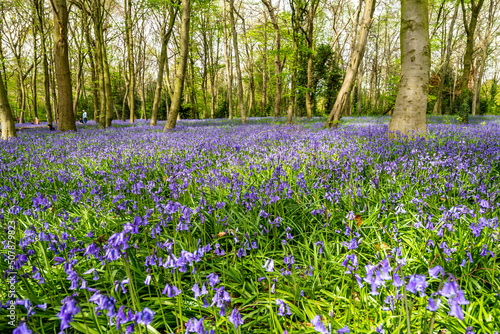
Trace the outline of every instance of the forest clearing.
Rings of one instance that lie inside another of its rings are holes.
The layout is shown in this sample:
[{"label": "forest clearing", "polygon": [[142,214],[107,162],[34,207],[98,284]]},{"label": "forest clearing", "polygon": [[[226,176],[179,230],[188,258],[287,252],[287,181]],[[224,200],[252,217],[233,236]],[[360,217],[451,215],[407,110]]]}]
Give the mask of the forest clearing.
[{"label": "forest clearing", "polygon": [[[152,128],[147,121],[125,122],[103,132],[94,124],[80,126],[77,133],[55,134],[45,128],[23,132],[17,140],[0,142],[2,217],[7,229],[2,242],[9,255],[0,263],[7,274],[1,279],[4,285],[15,273],[14,296],[8,297],[2,288],[2,319],[8,314],[8,301],[14,303],[19,333],[179,333],[385,333],[433,333],[448,329],[447,333],[495,333],[500,326],[498,252],[498,230],[500,163],[500,117],[472,116],[469,125],[460,124],[455,118],[441,116],[428,119],[428,139],[387,139],[388,118],[344,118],[336,131],[323,129],[324,119],[303,120],[295,125],[285,125],[285,119],[249,119],[246,125],[225,120],[181,120],[176,130],[165,135],[160,124]],[[13,330],[5,320],[0,325],[0,332]]]}]

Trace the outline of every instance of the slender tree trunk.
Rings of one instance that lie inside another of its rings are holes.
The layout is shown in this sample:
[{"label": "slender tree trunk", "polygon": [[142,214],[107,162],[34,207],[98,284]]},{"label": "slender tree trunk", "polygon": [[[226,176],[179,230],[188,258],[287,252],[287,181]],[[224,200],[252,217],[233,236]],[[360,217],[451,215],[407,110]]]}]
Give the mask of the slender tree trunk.
[{"label": "slender tree trunk", "polygon": [[375,0],[366,0],[364,10],[362,22],[359,33],[359,38],[351,56],[350,63],[341,88],[338,94],[332,110],[325,124],[325,127],[337,126],[343,112],[346,109],[349,102],[353,85],[356,79],[358,68],[364,55],[368,34],[373,18],[373,14],[375,7]]},{"label": "slender tree trunk", "polygon": [[264,10],[265,23],[264,28],[264,40],[263,53],[262,57],[263,59],[262,88],[262,99],[261,103],[262,115],[260,116],[266,116],[267,94],[267,16]]},{"label": "slender tree trunk", "polygon": [[451,49],[453,37],[454,29],[455,22],[458,14],[458,10],[459,6],[456,6],[453,16],[451,20],[449,31],[446,48],[446,56],[445,61],[441,70],[440,78],[440,82],[438,88],[437,96],[435,104],[433,110],[433,115],[438,115],[442,114],[442,103],[443,91],[446,73],[447,73],[450,61],[451,55]]},{"label": "slender tree trunk", "polygon": [[102,49],[103,63],[104,81],[106,100],[105,126],[106,127],[110,127],[112,123],[114,108],[114,100],[112,94],[111,79],[108,60],[104,42],[104,37],[102,45],[101,43]]},{"label": "slender tree trunk", "polygon": [[37,54],[36,50],[37,50],[36,42],[37,38],[36,37],[35,25],[34,23],[33,29],[34,45],[35,43],[34,51],[33,70],[32,83],[32,87],[33,109],[33,114],[34,118],[38,119],[38,115],[37,96]]},{"label": "slender tree trunk", "polygon": [[[73,112],[75,116],[75,118],[78,118],[77,111],[77,107],[81,92],[82,86],[82,78],[83,72],[82,74],[83,66],[83,59],[81,59],[82,55],[80,54],[77,61],[78,63],[76,78],[77,82],[76,83],[75,97],[73,103]],[[80,50],[79,53],[81,53]]]},{"label": "slender tree trunk", "polygon": [[[56,91],[55,74],[53,70],[51,70],[50,73],[50,87],[52,103],[52,109],[53,121],[56,123],[60,122],[59,121],[59,117],[58,104]],[[51,56],[50,62],[52,66],[50,67],[54,69],[54,62],[52,57]]]},{"label": "slender tree trunk", "polygon": [[233,115],[232,92],[232,83],[233,79],[232,74],[232,64],[231,66],[229,51],[230,47],[228,44],[228,36],[226,24],[226,16],[225,1],[223,4],[223,14],[224,46],[224,56],[226,65],[227,91],[227,95],[229,107],[229,119],[232,119]]},{"label": "slender tree trunk", "polygon": [[190,55],[191,53],[191,57],[189,57],[190,63],[191,84],[191,88],[190,91],[191,95],[190,99],[191,109],[191,118],[193,119],[197,118],[198,111],[197,108],[196,90],[195,85],[195,77],[194,64],[194,60],[192,56],[195,53],[191,50]]},{"label": "slender tree trunk", "polygon": [[2,133],[1,134],[1,139],[5,140],[16,136],[15,123],[7,96],[7,92],[4,86],[3,78],[0,78],[0,120]]},{"label": "slender tree trunk", "polygon": [[174,93],[170,110],[167,121],[165,125],[164,131],[175,128],[177,118],[181,105],[182,96],[184,85],[189,49],[189,39],[190,17],[190,0],[182,0],[182,14],[181,25],[180,48],[179,65],[177,71],[177,75],[175,79],[175,86]]},{"label": "slender tree trunk", "polygon": [[363,72],[364,74],[363,67],[363,59],[362,59],[358,70],[357,79],[357,116],[361,116],[362,108],[362,86]]},{"label": "slender tree trunk", "polygon": [[480,93],[482,80],[484,73],[486,61],[488,56],[488,52],[487,52],[492,32],[494,13],[496,10],[496,1],[491,0],[490,3],[488,19],[487,28],[485,32],[485,36],[481,48],[480,63],[480,68],[478,76],[475,83],[473,100],[472,111],[472,115],[475,115],[477,110],[480,110]]},{"label": "slender tree trunk", "polygon": [[40,0],[34,0],[34,4],[36,9],[38,20],[38,27],[40,34],[40,42],[42,54],[42,60],[44,79],[44,101],[46,113],[47,121],[50,126],[53,122],[52,114],[52,110],[50,98],[50,81],[47,55],[45,34],[43,18],[43,5],[41,5]]},{"label": "slender tree trunk", "polygon": [[275,60],[276,82],[276,87],[274,111],[274,117],[278,119],[280,112],[281,99],[282,89],[282,81],[281,74],[282,66],[280,58],[281,40],[280,32],[278,23],[277,18],[275,14],[275,10],[269,0],[262,0],[266,6],[270,15],[273,26],[275,33]]},{"label": "slender tree trunk", "polygon": [[430,66],[430,50],[429,35],[428,12],[428,4],[426,0],[401,0],[401,52],[402,56],[401,73],[401,78],[399,88],[391,121],[389,125],[389,132],[405,135],[426,135],[426,114],[428,93]]},{"label": "slender tree trunk", "polygon": [[243,27],[243,34],[247,58],[247,62],[248,68],[250,96],[249,97],[250,100],[248,110],[248,117],[250,117],[254,108],[255,100],[255,85],[254,78],[253,55],[253,51],[249,49],[249,46],[246,31],[246,23],[243,17],[238,13],[236,14],[241,18]]},{"label": "slender tree trunk", "polygon": [[166,20],[162,29],[162,46],[160,55],[159,66],[157,76],[157,80],[151,115],[150,125],[154,127],[157,123],[158,111],[163,83],[163,78],[164,74],[165,66],[168,66],[167,61],[167,48],[174,25],[178,10],[174,10],[171,6],[170,15],[170,19],[167,30],[167,24]]},{"label": "slender tree trunk", "polygon": [[467,38],[466,46],[466,50],[464,56],[464,65],[461,86],[461,94],[465,93],[469,87],[469,80],[474,50],[474,46],[475,32],[477,24],[478,17],[483,4],[485,0],[478,0],[477,4],[475,1],[471,1],[470,18],[469,24],[467,21],[467,11],[465,7],[464,0],[460,0],[463,16],[464,26]]},{"label": "slender tree trunk", "polygon": [[230,6],[230,21],[232,33],[233,43],[235,58],[235,63],[237,75],[238,87],[238,92],[239,106],[241,118],[241,121],[244,125],[246,122],[246,112],[244,103],[243,90],[243,86],[239,54],[238,44],[236,30],[235,26],[234,11],[235,13],[234,4],[234,0],[229,0]]},{"label": "slender tree trunk", "polygon": [[71,75],[68,54],[68,10],[66,0],[51,0],[54,11],[54,56],[56,77],[58,89],[58,106],[59,120],[58,131],[76,131],[75,119],[72,108],[72,104],[73,100],[71,84]]},{"label": "slender tree trunk", "polygon": [[311,0],[310,8],[308,13],[307,36],[308,47],[307,54],[307,90],[305,95],[306,99],[306,106],[307,118],[312,118],[312,95],[316,94],[312,90],[312,85],[313,77],[312,77],[314,45],[314,20],[316,15],[316,11],[319,4],[319,0]]},{"label": "slender tree trunk", "polygon": [[128,60],[129,70],[129,93],[128,102],[130,113],[130,123],[133,123],[135,120],[135,101],[134,97],[135,89],[135,73],[133,45],[132,27],[131,16],[131,0],[124,0],[125,14],[126,43],[127,49]]}]

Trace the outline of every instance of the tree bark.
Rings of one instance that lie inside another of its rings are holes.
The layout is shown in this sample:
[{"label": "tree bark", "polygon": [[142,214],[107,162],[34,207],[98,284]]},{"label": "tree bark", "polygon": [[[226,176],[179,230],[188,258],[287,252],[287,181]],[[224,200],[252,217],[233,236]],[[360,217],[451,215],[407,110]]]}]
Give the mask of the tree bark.
[{"label": "tree bark", "polygon": [[280,32],[278,23],[277,18],[275,13],[275,9],[269,1],[270,0],[262,0],[269,12],[275,33],[275,60],[276,82],[276,87],[274,111],[274,117],[278,119],[280,112],[281,99],[282,89],[282,80],[281,76],[282,66],[280,58],[281,40]]},{"label": "tree bark", "polygon": [[230,6],[230,21],[232,33],[233,43],[235,58],[235,63],[237,75],[238,87],[237,89],[238,91],[239,106],[241,118],[241,121],[244,125],[246,122],[246,112],[244,103],[243,88],[242,75],[241,71],[239,53],[237,37],[235,25],[234,12],[235,12],[234,5],[234,0],[229,0]]},{"label": "tree bark", "polygon": [[174,93],[168,118],[165,126],[164,131],[175,128],[177,118],[181,105],[182,96],[184,85],[189,49],[189,40],[190,18],[190,0],[182,0],[182,14],[181,25],[180,48],[179,65],[177,71],[177,75],[175,79],[175,84]]},{"label": "tree bark", "polygon": [[263,44],[264,42],[263,51],[263,56],[262,54],[263,59],[262,88],[262,99],[261,103],[262,115],[260,116],[266,116],[267,94],[267,16],[264,10],[265,25],[264,26],[264,39]]},{"label": "tree bark", "polygon": [[309,8],[307,27],[307,40],[308,44],[307,57],[307,88],[305,96],[306,98],[306,104],[307,118],[311,119],[312,115],[312,96],[310,96],[315,94],[312,90],[312,83],[313,79],[312,74],[313,64],[314,30],[314,21],[319,3],[319,0],[311,0],[310,9]]},{"label": "tree bark", "polygon": [[225,1],[223,4],[223,20],[224,42],[224,55],[226,66],[227,93],[228,102],[229,106],[229,119],[232,119],[233,114],[232,93],[232,84],[233,80],[232,71],[232,65],[230,61],[229,49],[228,40],[228,36],[226,24],[226,18]]},{"label": "tree bark", "polygon": [[125,14],[126,43],[128,59],[129,71],[129,93],[128,102],[130,113],[130,123],[133,123],[135,119],[135,102],[134,98],[135,88],[135,73],[133,45],[132,27],[131,18],[131,0],[124,0]]},{"label": "tree bark", "polygon": [[488,56],[488,52],[487,52],[492,32],[494,12],[496,12],[496,1],[491,0],[489,10],[488,21],[484,39],[481,47],[480,64],[480,70],[477,78],[475,83],[473,100],[472,109],[472,115],[475,115],[477,110],[480,108],[480,93],[482,80],[484,73],[486,62]]},{"label": "tree bark", "polygon": [[391,121],[389,125],[389,132],[404,135],[426,135],[426,114],[429,84],[430,60],[429,26],[428,21],[428,5],[427,0],[401,0],[401,52],[402,56],[401,73],[401,77],[399,88]]},{"label": "tree bark", "polygon": [[243,17],[237,12],[236,12],[242,21],[243,30],[243,34],[247,59],[249,82],[250,95],[249,98],[250,100],[248,110],[248,117],[250,117],[254,108],[255,100],[255,83],[254,78],[253,55],[253,51],[249,49],[249,46],[246,31],[246,23]]},{"label": "tree bark", "polygon": [[470,19],[469,23],[467,23],[467,11],[465,7],[464,0],[460,0],[461,4],[465,31],[467,36],[466,49],[464,56],[464,67],[462,76],[461,89],[462,94],[468,90],[469,86],[469,80],[471,69],[472,60],[474,51],[474,40],[478,17],[483,4],[485,0],[479,0],[476,4],[475,0],[471,0]]},{"label": "tree bark", "polygon": [[53,122],[52,114],[52,110],[50,98],[50,81],[47,55],[45,34],[43,18],[43,2],[39,0],[34,0],[34,3],[38,19],[38,27],[40,34],[40,41],[42,52],[42,60],[44,79],[44,101],[46,113],[47,121],[50,126]]},{"label": "tree bark", "polygon": [[168,23],[168,30],[167,27],[167,22],[166,19],[162,27],[162,46],[160,56],[159,66],[157,75],[157,79],[153,104],[151,115],[150,125],[154,127],[157,123],[158,111],[163,83],[164,70],[166,65],[167,57],[167,48],[173,28],[178,11],[179,10],[174,10],[173,5],[170,9],[170,20]]},{"label": "tree bark", "polygon": [[66,0],[51,0],[54,11],[54,53],[55,69],[57,84],[57,88],[59,121],[58,130],[63,132],[68,131],[76,131],[75,119],[72,108],[73,96],[72,97],[71,76],[68,54],[68,10]]},{"label": "tree bark", "polygon": [[10,106],[8,99],[6,90],[4,86],[3,78],[0,78],[0,120],[2,133],[1,131],[1,137],[4,141],[15,136],[16,138],[15,123]]},{"label": "tree bark", "polygon": [[358,68],[364,55],[368,33],[372,23],[375,6],[375,0],[366,0],[364,9],[362,22],[359,33],[359,38],[351,56],[350,63],[341,88],[338,94],[332,110],[324,126],[325,127],[337,126],[340,119],[349,102],[353,85],[356,79]]},{"label": "tree bark", "polygon": [[437,96],[435,104],[433,110],[433,115],[438,115],[442,114],[442,102],[444,83],[446,74],[448,70],[449,65],[451,56],[451,50],[454,28],[455,22],[458,14],[458,10],[459,6],[456,6],[450,25],[449,31],[446,48],[446,56],[445,61],[441,70],[440,78],[440,82],[438,88]]}]

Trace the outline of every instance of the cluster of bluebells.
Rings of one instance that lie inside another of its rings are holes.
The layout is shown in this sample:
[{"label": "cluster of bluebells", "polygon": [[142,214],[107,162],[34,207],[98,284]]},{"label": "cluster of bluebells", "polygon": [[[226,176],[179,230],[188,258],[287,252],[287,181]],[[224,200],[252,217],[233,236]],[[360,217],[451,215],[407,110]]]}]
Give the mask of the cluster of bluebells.
[{"label": "cluster of bluebells", "polygon": [[[329,297],[311,289],[311,283],[341,274],[361,293],[370,294],[387,313],[400,307],[405,290],[411,298],[425,297],[425,309],[465,320],[463,308],[475,292],[461,289],[458,278],[496,262],[499,241],[498,218],[500,187],[500,127],[494,118],[487,126],[429,125],[429,140],[392,141],[387,138],[387,126],[360,119],[354,124],[341,126],[336,132],[321,130],[321,123],[310,123],[311,128],[279,127],[258,123],[228,128],[223,121],[181,121],[179,131],[165,134],[139,123],[131,127],[101,131],[89,128],[72,135],[51,135],[44,129],[36,130],[13,141],[0,143],[0,222],[16,222],[16,253],[12,264],[20,290],[37,292],[30,298],[18,296],[15,302],[0,292],[0,315],[14,302],[25,315],[16,330],[20,334],[41,331],[29,326],[37,316],[58,320],[57,327],[65,333],[83,313],[92,314],[100,324],[131,334],[140,326],[158,326],[163,329],[161,314],[197,309],[200,315],[179,322],[188,333],[211,334],[215,328],[212,319],[223,316],[236,329],[253,330],[246,317],[251,307],[241,307],[234,279],[226,273],[235,266],[269,299],[262,312],[272,309],[282,322],[311,322],[318,333],[347,333],[351,324],[335,329],[319,316],[309,320],[299,308],[302,299]],[[423,254],[412,254],[404,237],[408,232],[418,234]],[[43,304],[34,301],[53,286],[65,286],[54,298],[45,298]],[[380,243],[364,239],[371,223],[380,231]],[[475,275],[490,280],[489,272],[476,271]],[[296,285],[296,296],[283,293]],[[144,305],[142,298],[162,303]],[[335,246],[343,249],[339,256],[333,253]],[[423,258],[427,266],[412,265]],[[1,239],[3,249],[8,249],[7,240]],[[325,264],[335,262],[332,270]],[[2,252],[2,262],[9,258]],[[443,260],[432,266],[436,258]]]}]

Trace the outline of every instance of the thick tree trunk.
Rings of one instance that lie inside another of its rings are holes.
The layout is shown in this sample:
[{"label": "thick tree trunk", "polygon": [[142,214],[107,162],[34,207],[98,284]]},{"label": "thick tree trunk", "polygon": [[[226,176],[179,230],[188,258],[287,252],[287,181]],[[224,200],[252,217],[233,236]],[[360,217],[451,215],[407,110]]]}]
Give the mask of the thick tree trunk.
[{"label": "thick tree trunk", "polygon": [[389,125],[389,131],[393,133],[398,133],[404,135],[426,135],[426,114],[429,83],[430,61],[429,26],[428,21],[428,5],[427,0],[401,0],[401,52],[402,56],[401,73],[401,78],[399,88],[391,121]]},{"label": "thick tree trunk", "polygon": [[66,0],[53,0],[54,16],[54,52],[55,70],[58,89],[58,108],[59,118],[58,131],[77,131],[72,107],[73,101],[71,82],[71,75],[68,54],[68,10]]},{"label": "thick tree trunk", "polygon": [[359,38],[351,56],[350,63],[341,88],[338,94],[332,110],[324,126],[326,127],[337,126],[342,114],[347,108],[350,98],[353,85],[355,83],[357,71],[363,57],[367,40],[368,33],[373,19],[373,14],[375,6],[375,0],[366,0],[364,9],[362,22],[359,33]]},{"label": "thick tree trunk", "polygon": [[187,61],[189,50],[189,39],[190,17],[190,0],[182,0],[182,12],[181,27],[180,46],[179,65],[177,69],[177,75],[175,79],[175,87],[170,110],[167,121],[164,128],[164,132],[175,127],[181,104],[183,90],[187,65]]},{"label": "thick tree trunk", "polygon": [[6,90],[4,86],[3,78],[0,77],[0,120],[2,133],[1,134],[1,139],[5,140],[16,136],[15,126],[15,122],[12,113],[8,99]]},{"label": "thick tree trunk", "polygon": [[440,77],[440,82],[438,88],[437,96],[435,104],[433,110],[433,115],[438,115],[442,114],[442,103],[443,91],[446,73],[447,73],[450,61],[451,55],[451,49],[453,37],[454,29],[455,22],[458,14],[458,10],[459,6],[456,6],[450,25],[449,31],[446,48],[446,56],[445,61],[441,70]]},{"label": "thick tree trunk", "polygon": [[240,63],[239,53],[237,37],[235,25],[234,12],[235,12],[234,5],[234,0],[229,0],[230,6],[230,21],[232,33],[233,43],[235,58],[235,63],[237,75],[238,87],[237,89],[238,91],[239,106],[241,118],[241,121],[244,125],[246,122],[246,112],[244,102],[242,77]]}]

